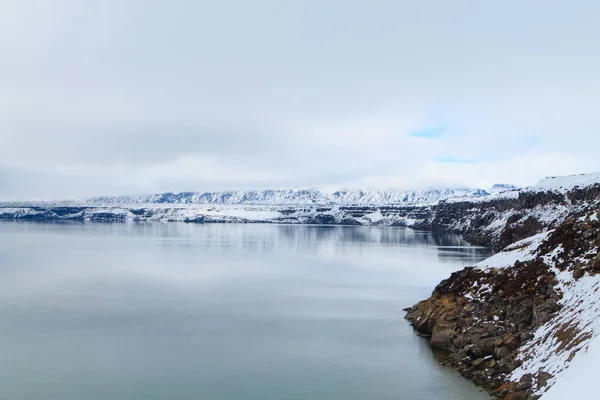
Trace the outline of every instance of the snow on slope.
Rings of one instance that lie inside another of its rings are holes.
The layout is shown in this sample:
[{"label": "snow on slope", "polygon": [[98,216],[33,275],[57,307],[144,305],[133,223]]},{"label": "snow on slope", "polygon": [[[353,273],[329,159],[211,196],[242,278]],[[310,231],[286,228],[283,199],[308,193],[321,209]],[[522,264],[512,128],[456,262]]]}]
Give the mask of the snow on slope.
[{"label": "snow on slope", "polygon": [[559,194],[564,194],[574,189],[589,187],[596,185],[600,185],[600,173],[591,173],[589,174],[584,174],[556,177],[548,177],[543,179],[535,185],[522,188],[518,188],[512,185],[504,184],[498,184],[488,191],[489,196],[472,196],[468,195],[462,196],[458,195],[449,197],[442,200],[449,203],[470,202],[485,202],[512,199],[517,199],[521,193],[553,192]]},{"label": "snow on slope", "polygon": [[192,192],[156,194],[144,196],[97,197],[88,199],[88,204],[137,204],[144,203],[177,204],[254,205],[302,205],[325,204],[409,204],[433,204],[445,199],[459,196],[478,197],[490,195],[487,191],[480,189],[473,189],[458,188],[454,189],[429,189],[417,191],[382,190],[352,191],[338,191],[330,193],[312,189],[294,190],[272,190],[241,192],[214,192],[200,193]]},{"label": "snow on slope", "polygon": [[330,193],[314,189],[288,190],[280,190],[209,192],[201,193],[195,192],[167,193],[137,196],[92,197],[86,201],[90,204],[139,204],[143,203],[172,204],[259,205],[300,205],[323,204],[397,204],[426,205],[435,204],[441,201],[457,202],[470,201],[485,201],[502,199],[517,198],[521,192],[530,192],[551,191],[559,193],[564,193],[578,187],[585,187],[600,183],[600,173],[595,173],[558,177],[549,177],[542,180],[538,184],[520,189],[514,185],[506,184],[496,184],[489,190],[461,188],[413,190],[379,190],[337,191]]},{"label": "snow on slope", "polygon": [[[560,302],[563,307],[551,321],[537,330],[530,346],[523,354],[524,363],[520,368],[514,371],[511,377],[514,381],[518,381],[522,376],[529,373],[535,375],[541,371],[554,375],[549,381],[549,386],[562,382],[564,375],[571,376],[571,381],[579,382],[576,386],[585,384],[578,375],[572,376],[571,367],[579,369],[588,364],[589,357],[581,357],[592,340],[598,344],[600,329],[600,276],[585,276],[576,281],[568,271],[559,274],[559,284],[563,289],[563,297]],[[582,394],[578,399],[598,399],[595,387]],[[559,386],[555,395],[552,386],[549,391],[550,397],[543,396],[543,398],[565,399],[558,394],[562,391]],[[600,358],[595,358],[596,366],[600,364]],[[544,394],[543,387],[537,394]]]},{"label": "snow on slope", "polygon": [[597,399],[597,383],[595,380],[598,376],[598,367],[600,363],[600,338],[598,337],[590,341],[587,348],[580,353],[577,357],[577,361],[565,372],[561,378],[543,397],[544,400],[562,400],[571,398],[580,400],[593,399]]},{"label": "snow on slope", "polygon": [[[573,226],[586,225],[581,232],[568,231],[566,240],[575,243],[582,240],[592,244],[574,251],[573,244],[550,245],[544,242],[554,234],[555,229],[515,243],[500,253],[479,264],[479,268],[508,267],[516,261],[529,261],[541,256],[545,264],[551,266],[557,281],[555,287],[562,295],[559,303],[562,307],[554,317],[535,331],[533,338],[523,350],[519,357],[523,364],[511,374],[509,379],[514,382],[519,382],[525,375],[538,376],[546,374],[547,385],[534,387],[535,393],[545,399],[564,399],[575,394],[577,399],[597,399],[595,381],[585,378],[589,368],[600,366],[600,274],[594,274],[594,262],[600,259],[599,253],[600,236],[596,236],[597,228],[588,228],[598,225],[597,210],[576,220]],[[575,277],[574,268],[582,268],[582,276]],[[558,232],[559,227],[556,232],[564,238],[565,232]],[[586,236],[586,231],[595,233]],[[586,354],[588,347],[593,350]]]},{"label": "snow on slope", "polygon": [[548,236],[550,232],[548,231],[533,236],[517,242],[507,247],[502,251],[482,261],[475,266],[480,269],[497,268],[505,268],[513,266],[517,261],[522,262],[533,260],[536,255],[536,251],[540,245]]},{"label": "snow on slope", "polygon": [[530,191],[552,191],[564,193],[577,187],[585,187],[600,184],[600,173],[594,173],[590,174],[585,174],[556,177],[549,177],[544,179],[534,186],[527,188]]}]

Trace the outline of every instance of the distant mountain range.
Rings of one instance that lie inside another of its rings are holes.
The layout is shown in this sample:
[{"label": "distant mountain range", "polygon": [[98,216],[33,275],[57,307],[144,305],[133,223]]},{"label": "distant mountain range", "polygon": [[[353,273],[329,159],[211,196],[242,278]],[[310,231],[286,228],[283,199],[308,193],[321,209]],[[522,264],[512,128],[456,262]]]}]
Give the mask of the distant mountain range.
[{"label": "distant mountain range", "polygon": [[234,205],[303,205],[326,204],[354,205],[363,204],[396,204],[417,205],[434,204],[446,199],[458,197],[484,197],[499,192],[517,189],[515,185],[501,184],[496,184],[490,190],[463,188],[456,188],[413,190],[375,190],[337,191],[330,193],[313,189],[289,190],[207,192],[203,193],[196,192],[166,193],[136,196],[96,197],[87,200],[88,204],[118,205],[124,204],[197,204]]},{"label": "distant mountain range", "polygon": [[502,183],[500,184],[495,184],[489,191],[492,193],[499,193],[499,192],[515,190],[519,189],[519,187],[511,184]]}]

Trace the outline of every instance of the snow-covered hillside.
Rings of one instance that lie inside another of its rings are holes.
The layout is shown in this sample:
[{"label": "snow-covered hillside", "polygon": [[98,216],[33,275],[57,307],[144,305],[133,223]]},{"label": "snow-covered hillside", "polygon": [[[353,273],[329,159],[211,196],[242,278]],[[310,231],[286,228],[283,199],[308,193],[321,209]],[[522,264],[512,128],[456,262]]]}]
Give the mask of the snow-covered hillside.
[{"label": "snow-covered hillside", "polygon": [[[431,335],[432,346],[444,348],[452,352],[448,362],[466,377],[487,388],[495,396],[513,399],[563,399],[574,396],[580,399],[596,399],[596,388],[589,369],[600,363],[600,173],[545,179],[538,184],[521,190],[470,202],[451,201],[435,212],[444,214],[433,217],[465,231],[477,218],[484,223],[480,233],[490,232],[509,239],[509,245],[501,252],[475,266],[456,273],[438,285],[430,298],[408,309],[407,319],[422,333]],[[467,214],[451,214],[469,206],[476,216],[474,220]]]},{"label": "snow-covered hillside", "polygon": [[139,196],[97,197],[88,199],[88,203],[93,205],[154,203],[165,204],[202,204],[225,205],[277,205],[350,204],[433,204],[454,197],[480,197],[489,196],[489,192],[481,189],[453,188],[455,189],[429,189],[412,191],[388,190],[338,191],[330,193],[313,189],[291,190],[271,190],[240,192],[215,192],[199,193],[195,192],[167,193]]},{"label": "snow-covered hillside", "polygon": [[537,184],[527,189],[531,191],[550,191],[564,193],[577,188],[589,187],[595,185],[600,184],[600,173],[592,173],[590,174],[584,174],[567,176],[549,177],[542,180]]}]

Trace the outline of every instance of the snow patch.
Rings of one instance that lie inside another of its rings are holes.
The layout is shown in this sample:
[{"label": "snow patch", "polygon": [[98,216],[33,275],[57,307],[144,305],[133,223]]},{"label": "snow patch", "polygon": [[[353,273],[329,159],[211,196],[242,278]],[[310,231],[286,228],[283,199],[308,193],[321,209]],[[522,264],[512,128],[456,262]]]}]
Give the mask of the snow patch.
[{"label": "snow patch", "polygon": [[585,174],[556,177],[549,177],[544,179],[534,186],[527,188],[528,191],[552,191],[565,193],[578,187],[586,187],[600,184],[600,173],[594,173],[590,174]]},{"label": "snow patch", "polygon": [[476,267],[480,269],[505,268],[513,266],[516,261],[524,262],[534,259],[539,246],[548,236],[553,231],[548,231],[514,243],[502,251],[483,261],[477,264]]},{"label": "snow patch", "polygon": [[[571,272],[565,271],[561,272],[556,271],[558,282],[558,288],[564,294],[560,302],[563,307],[554,318],[537,330],[531,342],[521,354],[523,365],[513,372],[509,379],[517,381],[525,374],[536,374],[542,371],[554,376],[549,382],[550,388],[556,382],[562,383],[555,389],[551,388],[549,397],[543,396],[543,399],[563,399],[564,388],[570,386],[568,381],[577,381],[576,387],[589,386],[582,392],[585,396],[577,398],[588,399],[595,398],[595,382],[583,380],[576,372],[589,363],[590,357],[580,357],[580,351],[584,351],[591,342],[596,343],[596,348],[599,347],[598,336],[600,332],[600,276],[591,276],[587,275],[578,280],[574,279]],[[567,381],[563,383],[563,373],[570,377]],[[570,366],[571,361],[576,368],[573,373]],[[538,394],[542,394],[545,388],[542,388]],[[593,354],[599,354],[597,348]]]}]

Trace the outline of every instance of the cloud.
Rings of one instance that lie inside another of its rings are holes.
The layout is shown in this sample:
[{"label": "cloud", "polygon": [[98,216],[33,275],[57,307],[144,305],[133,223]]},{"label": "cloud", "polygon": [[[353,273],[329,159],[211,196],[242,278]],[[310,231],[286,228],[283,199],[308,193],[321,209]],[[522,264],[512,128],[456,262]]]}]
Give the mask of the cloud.
[{"label": "cloud", "polygon": [[441,158],[436,158],[435,161],[439,163],[454,164],[471,164],[475,162],[475,160],[469,159],[465,159],[450,157],[439,157]]},{"label": "cloud", "polygon": [[600,30],[594,17],[600,10],[597,2],[505,2],[491,5],[472,0],[457,4],[344,1],[279,2],[275,0],[178,1],[174,2],[58,0],[51,7],[32,0],[4,4],[0,20],[0,49],[4,57],[0,69],[0,199],[47,199],[107,194],[293,187],[410,187],[444,184],[479,185],[501,181],[527,186],[543,177],[600,170],[597,105],[600,101],[600,57],[592,51]]}]

